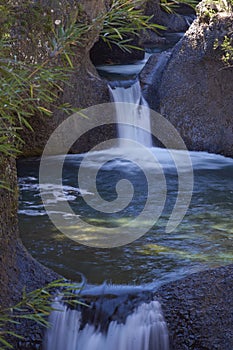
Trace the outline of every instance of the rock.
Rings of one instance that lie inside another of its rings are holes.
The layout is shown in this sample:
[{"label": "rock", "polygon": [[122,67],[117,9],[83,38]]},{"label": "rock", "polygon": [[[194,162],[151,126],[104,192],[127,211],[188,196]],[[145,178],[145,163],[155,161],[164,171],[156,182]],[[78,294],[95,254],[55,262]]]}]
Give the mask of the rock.
[{"label": "rock", "polygon": [[145,303],[149,303],[153,298],[153,293],[149,291],[137,292],[132,290],[132,292],[120,294],[115,293],[95,296],[84,296],[82,301],[89,306],[89,308],[77,305],[77,309],[81,311],[83,315],[82,320],[82,328],[86,323],[95,325],[95,327],[102,331],[106,332],[111,321],[116,321],[119,323],[125,323],[126,319],[140,304]]},{"label": "rock", "polygon": [[[68,103],[74,108],[81,108],[83,109],[92,106],[107,102],[110,102],[110,97],[107,82],[99,77],[97,72],[94,66],[90,61],[89,57],[85,57],[81,64],[75,73],[71,77],[69,82],[70,84],[64,90],[63,97],[62,95],[61,103]],[[71,153],[80,153],[88,151],[91,147],[95,146],[100,138],[103,140],[101,137],[101,132],[99,129],[97,133],[96,131],[93,138],[93,131],[84,136],[77,142],[72,146]],[[62,113],[58,111],[54,116],[54,120],[56,121],[56,125],[59,125],[67,116]],[[112,131],[102,130],[105,135],[105,139],[107,138],[106,135]]]},{"label": "rock", "polygon": [[169,32],[186,32],[196,17],[195,15],[188,15],[170,14],[163,12],[162,12],[159,25],[160,24],[166,27],[166,31]]},{"label": "rock", "polygon": [[[176,10],[175,8],[176,13],[168,13],[162,10],[160,6],[159,1],[147,0],[145,6],[145,11],[146,15],[153,16],[152,19],[153,23],[155,23],[163,26],[166,27],[166,31],[171,32],[185,32],[189,27],[195,18],[195,12],[191,7],[188,10],[186,5],[184,8],[181,4]],[[163,31],[161,31],[162,35]],[[187,11],[184,10],[187,9]]]},{"label": "rock", "polygon": [[232,313],[233,305],[233,265],[212,269],[193,274],[185,278],[163,286],[156,292],[156,296],[159,300],[161,304],[165,319],[168,325],[171,346],[170,349],[177,350],[195,349],[196,350],[210,350],[217,349],[226,350],[233,349],[233,317]]},{"label": "rock", "polygon": [[[107,82],[99,77],[97,72],[92,62],[99,64],[108,62],[123,63],[144,58],[144,52],[139,50],[134,50],[130,54],[121,50],[114,46],[112,51],[99,42],[95,44],[98,39],[99,29],[88,33],[88,38],[85,47],[78,47],[74,61],[75,71],[70,77],[61,94],[59,103],[65,104],[68,103],[74,108],[84,108],[106,102],[111,102],[108,91]],[[24,144],[22,151],[22,156],[36,156],[41,154],[49,137],[58,125],[69,116],[65,113],[60,111],[56,111],[52,117],[44,117],[38,116],[31,118],[30,122],[34,131],[26,130],[21,134]],[[148,1],[144,12],[148,14],[153,11],[155,22],[162,20],[161,24],[170,22],[169,31],[173,28],[176,30],[185,30],[189,24],[183,17],[172,15],[165,14],[160,8],[158,2],[152,2]],[[81,141],[73,146],[71,152],[83,152],[88,150],[88,145],[92,146],[102,140],[111,137],[115,137],[116,133],[115,127],[97,130],[95,140],[91,140],[90,134],[83,137]],[[89,21],[96,17],[101,11],[107,11],[108,3],[104,4],[94,0],[85,1],[83,0],[78,2],[82,5],[83,16]],[[139,43],[137,39],[133,44],[145,47],[149,45],[162,45],[165,43],[169,45],[171,39],[160,36],[152,31],[142,33]],[[70,6],[74,6],[74,0],[64,0],[61,6],[65,6],[66,2],[69,4],[67,12]],[[53,6],[59,19],[60,12],[54,1],[48,6]],[[41,0],[43,4],[47,4],[47,0]],[[184,23],[180,26],[177,22]],[[89,57],[91,54],[92,63]]]},{"label": "rock", "polygon": [[178,3],[175,9],[175,12],[181,15],[196,15],[196,11],[194,7],[187,5],[189,4],[182,3]]},{"label": "rock", "polygon": [[100,290],[100,294],[90,292],[81,296],[81,301],[88,305],[88,308],[81,305],[77,305],[77,309],[82,311],[82,328],[86,323],[94,325],[100,332],[107,332],[110,321],[116,321],[119,323],[125,323],[127,316],[133,313],[133,310],[143,303],[149,303],[154,299],[160,302],[165,319],[167,323],[170,340],[170,350],[229,350],[233,348],[233,317],[232,313],[233,305],[233,265],[211,269],[192,274],[184,278],[164,285],[157,290],[143,290],[143,286],[140,290],[132,286],[130,290],[121,286],[117,291],[117,288],[108,290],[105,285],[105,289]]},{"label": "rock", "polygon": [[164,71],[172,52],[173,51],[169,50],[158,54],[154,54],[150,57],[140,75],[140,80],[142,88],[142,92],[150,107],[151,108],[157,111],[159,108],[159,98],[158,91],[160,84],[162,75]]},{"label": "rock", "polygon": [[156,82],[147,90],[146,95],[151,108],[159,109],[159,112],[164,116],[177,128],[189,149],[194,150],[205,151],[222,154],[226,156],[233,156],[233,142],[232,131],[233,113],[232,115],[233,105],[232,95],[233,87],[233,71],[232,67],[226,67],[222,61],[222,50],[214,48],[217,39],[221,44],[226,34],[232,33],[233,27],[231,14],[219,12],[214,15],[207,18],[202,14],[207,12],[201,10],[205,3],[199,4],[199,18],[194,22],[181,41],[178,42],[173,51],[164,71],[161,75],[161,81],[160,85]]},{"label": "rock", "polygon": [[[25,288],[27,292],[40,288],[53,280],[62,278],[61,276],[37,262],[27,251],[24,247],[20,239],[18,229],[17,209],[18,195],[16,166],[15,161],[11,156],[6,157],[0,156],[0,167],[1,179],[6,180],[11,190],[0,188],[0,268],[0,292],[1,308],[4,309],[16,304],[22,297],[22,293]],[[33,334],[33,332],[42,334],[43,330],[41,326],[37,325],[31,321],[25,320],[21,320],[20,324],[7,324],[7,329],[26,337],[26,339],[20,342],[25,344],[20,349],[26,349],[27,338]],[[17,346],[19,339],[9,335],[10,339],[8,339],[15,350],[19,348]],[[30,323],[30,330],[28,326]]]},{"label": "rock", "polygon": [[164,46],[166,43],[166,38],[163,36],[158,35],[157,33],[151,30],[146,30],[140,37],[139,44],[143,47],[145,48],[150,47],[148,48],[155,46]]},{"label": "rock", "polygon": [[[68,83],[64,86],[62,96],[61,94],[59,104],[68,104],[74,108],[81,109],[100,104],[106,102],[110,102],[110,98],[109,94],[108,85],[105,80],[100,78],[95,68],[91,62],[88,55],[82,59],[80,64],[75,71],[70,77]],[[68,117],[72,114],[72,112],[68,115],[64,111],[56,110],[52,117],[44,116],[39,116],[36,118],[31,118],[30,123],[34,131],[24,130],[22,136],[24,143],[22,153],[24,157],[41,155],[48,139],[57,126]],[[72,153],[79,153],[88,150],[87,146],[89,143],[88,138],[83,138],[78,147],[76,146],[72,148]]]},{"label": "rock", "polygon": [[[74,47],[74,51],[72,57],[72,62],[74,66],[74,72],[70,74],[66,84],[64,84],[62,93],[60,93],[58,101],[56,101],[56,105],[65,104],[69,104],[72,108],[76,108],[80,109],[106,102],[110,102],[107,83],[106,81],[100,78],[95,68],[90,59],[90,50],[98,38],[100,28],[97,27],[93,30],[88,32],[88,36],[85,41],[85,45]],[[30,123],[34,131],[24,129],[21,135],[24,142],[22,153],[23,156],[36,156],[41,154],[49,137],[58,125],[70,115],[60,110],[53,109],[54,112],[52,117],[46,117],[39,115],[30,119]],[[93,0],[80,0],[79,5],[82,9],[83,20],[90,22],[98,16],[102,12],[107,11],[109,1],[104,2]],[[71,8],[78,4],[73,0],[64,0],[56,7],[56,1],[54,0],[47,5],[53,8],[58,18],[61,11],[67,7],[68,14]],[[84,150],[80,145],[81,149],[73,148],[73,152],[81,152]],[[40,0],[45,5],[49,2],[46,0]],[[32,50],[31,46],[30,48],[24,47],[24,50]]]}]

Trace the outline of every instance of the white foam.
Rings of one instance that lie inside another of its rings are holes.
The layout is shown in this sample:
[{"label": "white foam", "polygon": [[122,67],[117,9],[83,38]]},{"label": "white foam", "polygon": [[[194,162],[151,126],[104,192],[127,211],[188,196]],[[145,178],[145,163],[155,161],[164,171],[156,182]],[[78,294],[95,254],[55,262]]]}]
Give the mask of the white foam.
[{"label": "white foam", "polygon": [[125,324],[119,323],[115,321],[111,321],[106,334],[97,329],[92,325],[88,324],[82,329],[80,328],[82,314],[78,311],[69,309],[60,303],[56,303],[54,307],[63,310],[51,312],[50,321],[52,324],[52,328],[48,330],[46,337],[44,350],[49,350],[121,350],[169,350],[169,340],[167,327],[163,317],[162,311],[159,302],[153,301],[147,304],[143,303],[139,307],[135,309],[133,313],[126,318]]}]

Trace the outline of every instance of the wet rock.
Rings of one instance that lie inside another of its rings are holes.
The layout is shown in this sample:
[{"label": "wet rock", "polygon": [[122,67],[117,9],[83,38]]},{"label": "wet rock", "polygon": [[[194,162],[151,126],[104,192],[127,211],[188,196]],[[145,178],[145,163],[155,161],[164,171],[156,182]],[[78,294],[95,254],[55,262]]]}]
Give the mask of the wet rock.
[{"label": "wet rock", "polygon": [[159,96],[158,92],[163,74],[171,55],[172,50],[168,50],[158,54],[153,54],[149,59],[144,68],[140,74],[140,80],[142,88],[142,92],[150,107],[151,108],[157,111],[159,110]]},{"label": "wet rock", "polygon": [[[95,68],[91,62],[88,55],[82,59],[82,61],[75,71],[70,77],[68,84],[63,88],[63,92],[60,98],[59,104],[68,104],[73,108],[82,109],[110,101],[108,86],[107,82],[103,79],[100,78]],[[68,114],[60,110],[56,110],[52,117],[44,117],[38,116],[38,118],[32,118],[31,123],[34,133],[29,130],[24,130],[22,136],[24,143],[22,154],[25,157],[41,155],[48,140],[52,133],[60,123],[74,113]],[[94,146],[101,135],[97,133],[96,136],[96,141],[90,143],[90,137],[85,137],[72,147],[71,153],[80,153],[89,150],[89,146]],[[114,134],[114,128],[111,132]]]},{"label": "wet rock", "polygon": [[207,270],[202,272],[193,274],[185,278],[162,287],[156,292],[156,296],[161,303],[165,318],[168,324],[171,345],[171,349],[176,350],[184,350],[188,349],[203,350],[211,350],[215,349],[228,350],[233,348],[233,316],[232,312],[233,306],[233,265]]},{"label": "wet rock", "polygon": [[98,328],[102,331],[106,332],[111,321],[116,321],[124,324],[126,319],[128,315],[132,314],[139,305],[143,303],[149,303],[153,298],[153,293],[148,291],[146,292],[141,292],[133,291],[129,293],[127,292],[111,294],[97,295],[95,297],[91,296],[84,296],[82,299],[83,302],[89,305],[89,308],[80,306],[76,307],[82,311],[82,318],[83,326],[88,323],[92,324]]}]

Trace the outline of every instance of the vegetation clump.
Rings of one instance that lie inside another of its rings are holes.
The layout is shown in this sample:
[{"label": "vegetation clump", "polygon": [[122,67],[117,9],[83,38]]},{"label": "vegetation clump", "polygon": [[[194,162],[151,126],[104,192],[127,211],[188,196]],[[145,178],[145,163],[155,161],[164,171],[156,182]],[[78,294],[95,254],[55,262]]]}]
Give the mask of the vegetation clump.
[{"label": "vegetation clump", "polygon": [[231,68],[233,63],[233,25],[232,21],[233,9],[233,0],[205,0],[200,3],[197,7],[197,11],[198,17],[200,22],[205,24],[209,27],[211,32],[215,34],[215,38],[213,42],[213,48],[216,52],[220,52],[221,58],[225,68]]},{"label": "vegetation clump", "polygon": [[[9,0],[0,3],[0,9],[2,14],[0,32],[0,76],[1,80],[0,99],[0,156],[15,156],[19,153],[20,145],[23,141],[19,136],[19,130],[24,127],[31,128],[29,117],[41,115],[51,115],[54,109],[60,108],[68,113],[75,112],[70,105],[58,105],[58,96],[62,93],[64,85],[68,79],[69,75],[73,70],[79,54],[85,47],[93,31],[99,34],[102,39],[110,45],[114,44],[125,50],[132,48],[128,34],[139,35],[140,30],[148,28],[155,30],[160,26],[150,23],[150,17],[144,15],[142,10],[137,7],[140,1],[122,0],[113,0],[110,9],[104,13],[100,13],[94,20],[90,21],[85,14],[81,6],[71,7],[69,0],[58,3],[55,9],[52,5],[26,0],[20,3]],[[0,187],[7,187],[4,179],[0,177]]]},{"label": "vegetation clump", "polygon": [[24,290],[22,294],[22,299],[15,305],[6,309],[0,309],[0,350],[9,349],[14,349],[9,339],[14,336],[20,340],[24,340],[23,336],[11,330],[11,325],[18,325],[24,320],[30,320],[40,325],[40,326],[48,328],[50,325],[48,317],[52,311],[62,311],[53,307],[52,303],[55,298],[59,298],[64,303],[73,307],[74,307],[78,304],[83,304],[78,299],[78,294],[80,291],[80,285],[67,282],[64,280],[56,280],[43,287],[28,293]]}]

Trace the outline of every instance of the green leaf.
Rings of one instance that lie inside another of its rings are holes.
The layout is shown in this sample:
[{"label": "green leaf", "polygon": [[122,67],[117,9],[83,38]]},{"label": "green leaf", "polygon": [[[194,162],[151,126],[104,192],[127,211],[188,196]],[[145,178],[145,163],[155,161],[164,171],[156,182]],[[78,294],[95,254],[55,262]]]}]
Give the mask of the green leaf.
[{"label": "green leaf", "polygon": [[69,64],[71,68],[75,68],[74,67],[71,60],[70,59],[69,55],[66,53],[65,52],[65,57]]},{"label": "green leaf", "polygon": [[37,109],[41,111],[42,112],[47,115],[51,115],[52,113],[52,111],[51,111],[46,108],[42,106],[37,106]]},{"label": "green leaf", "polygon": [[[13,349],[13,346],[8,342],[0,335],[0,343],[1,343],[7,347],[8,348]],[[3,349],[5,349],[1,347],[0,350]]]}]

